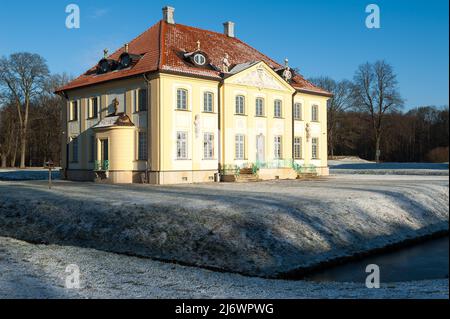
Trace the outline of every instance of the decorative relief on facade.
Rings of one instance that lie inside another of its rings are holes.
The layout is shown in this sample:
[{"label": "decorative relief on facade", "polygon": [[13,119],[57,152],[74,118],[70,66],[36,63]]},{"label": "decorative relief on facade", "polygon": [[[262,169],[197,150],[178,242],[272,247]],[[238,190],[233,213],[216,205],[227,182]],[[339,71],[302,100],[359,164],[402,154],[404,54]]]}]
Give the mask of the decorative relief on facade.
[{"label": "decorative relief on facade", "polygon": [[308,140],[308,143],[311,136],[311,130],[310,125],[311,124],[307,123],[305,129],[307,142]]},{"label": "decorative relief on facade", "polygon": [[284,86],[277,81],[274,77],[267,73],[262,67],[258,69],[253,71],[244,76],[238,78],[231,83],[257,87],[261,90],[262,89],[266,89],[285,90]]},{"label": "decorative relief on facade", "polygon": [[195,137],[198,138],[200,134],[201,128],[200,114],[199,116],[198,113],[195,117],[194,123]]}]

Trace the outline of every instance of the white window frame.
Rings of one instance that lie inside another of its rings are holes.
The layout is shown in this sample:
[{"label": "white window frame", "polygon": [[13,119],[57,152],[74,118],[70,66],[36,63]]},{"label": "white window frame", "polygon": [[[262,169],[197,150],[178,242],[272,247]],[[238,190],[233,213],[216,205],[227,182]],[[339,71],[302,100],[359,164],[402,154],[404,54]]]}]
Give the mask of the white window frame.
[{"label": "white window frame", "polygon": [[283,155],[282,150],[283,152],[282,143],[282,136],[274,136],[274,159],[276,159],[278,160],[283,158]]},{"label": "white window frame", "polygon": [[[189,91],[186,89],[182,88],[178,88],[176,92],[176,109],[179,110],[185,111],[189,109]],[[183,95],[184,93],[184,97]]]},{"label": "white window frame", "polygon": [[238,115],[245,115],[245,96],[243,95],[236,95],[235,100],[235,114]]},{"label": "white window frame", "polygon": [[302,137],[297,136],[295,137],[294,138],[294,159],[301,159],[303,158],[302,145]]},{"label": "white window frame", "polygon": [[319,159],[319,138],[315,137],[314,136],[311,140],[311,159],[315,160]]},{"label": "white window frame", "polygon": [[264,108],[265,102],[264,98],[260,97],[257,97],[255,101],[255,115],[261,117],[263,117],[265,115],[264,110],[265,112]]},{"label": "white window frame", "polygon": [[205,133],[204,134],[204,138],[203,145],[204,143],[203,152],[203,159],[206,160],[213,160],[214,158],[214,134],[212,133],[207,132]]},{"label": "white window frame", "polygon": [[235,159],[238,160],[244,160],[245,158],[245,135],[241,134],[237,134],[236,136],[235,134]]},{"label": "white window frame", "polygon": [[278,99],[277,99],[275,100],[274,101],[274,117],[277,118],[282,118],[282,100]]},{"label": "white window frame", "polygon": [[175,134],[177,134],[176,139],[176,158],[179,160],[187,160],[188,158],[188,132],[182,131],[180,131]]},{"label": "white window frame", "polygon": [[294,120],[302,121],[303,120],[302,111],[303,107],[302,104],[303,103],[297,102],[295,103],[294,104]]},{"label": "white window frame", "polygon": [[203,112],[208,113],[213,113],[214,111],[214,93],[209,91],[205,91],[204,93],[203,91]]},{"label": "white window frame", "polygon": [[[194,55],[194,62],[198,65],[202,66],[206,64],[206,57],[202,54],[198,53]],[[199,57],[200,61],[198,59]]]},{"label": "white window frame", "polygon": [[311,121],[314,122],[318,122],[319,120],[319,106],[317,104],[313,104],[311,108]]}]

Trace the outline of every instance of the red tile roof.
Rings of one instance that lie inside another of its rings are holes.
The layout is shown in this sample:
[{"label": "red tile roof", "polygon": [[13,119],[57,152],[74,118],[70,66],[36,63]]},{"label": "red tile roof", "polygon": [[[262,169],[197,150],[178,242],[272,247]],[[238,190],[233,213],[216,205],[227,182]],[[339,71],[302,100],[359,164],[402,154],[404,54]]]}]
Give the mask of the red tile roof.
[{"label": "red tile roof", "polygon": [[[197,76],[204,76],[219,80],[222,79],[221,72],[216,70],[196,67],[186,62],[182,56],[182,52],[191,52],[197,50],[197,41],[200,41],[201,50],[207,54],[211,64],[221,66],[224,55],[228,52],[230,64],[234,65],[254,61],[263,61],[273,68],[281,68],[281,65],[240,40],[236,38],[231,38],[224,34],[204,30],[179,24],[170,24],[160,21],[129,43],[129,52],[143,56],[132,68],[101,74],[95,74],[96,66],[63,87],[59,88],[57,92],[73,89],[150,72],[163,71],[177,72]],[[315,86],[300,75],[296,75],[291,83],[294,88],[318,94],[330,95],[330,93]],[[119,56],[125,51],[122,47],[107,58],[117,60]]]}]

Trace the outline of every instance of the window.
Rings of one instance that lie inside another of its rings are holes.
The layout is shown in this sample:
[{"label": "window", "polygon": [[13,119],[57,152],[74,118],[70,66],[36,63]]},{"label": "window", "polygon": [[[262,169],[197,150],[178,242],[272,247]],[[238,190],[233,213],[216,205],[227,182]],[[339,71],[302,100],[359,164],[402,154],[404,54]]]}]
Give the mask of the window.
[{"label": "window", "polygon": [[282,136],[275,136],[274,139],[274,158],[277,159],[282,159]]},{"label": "window", "polygon": [[78,119],[78,101],[73,101],[70,103],[69,114],[70,112],[69,117],[70,121],[77,121]]},{"label": "window", "polygon": [[147,91],[148,93],[147,89],[139,89],[135,91],[135,112],[147,111],[148,98]]},{"label": "window", "polygon": [[210,160],[214,158],[214,134],[210,133],[204,133],[204,156],[203,154],[204,159]]},{"label": "window", "polygon": [[318,147],[318,138],[312,138],[312,159],[318,159],[318,150],[319,152]]},{"label": "window", "polygon": [[256,98],[256,113],[255,111],[256,116],[264,116],[264,99],[262,98]]},{"label": "window", "polygon": [[312,107],[311,120],[317,122],[319,117],[318,112],[318,105],[313,105]]},{"label": "window", "polygon": [[204,104],[204,112],[207,112],[212,113],[213,111],[213,93],[209,92],[204,92],[204,98],[203,96]]},{"label": "window", "polygon": [[188,108],[187,103],[188,95],[188,91],[184,89],[178,89],[177,92],[177,109],[180,110],[187,110]]},{"label": "window", "polygon": [[302,118],[302,104],[300,103],[295,103],[294,106],[294,120],[300,120],[301,122]]},{"label": "window", "polygon": [[145,132],[139,132],[138,135],[138,160],[142,161],[143,160],[147,160],[147,132],[143,131]]},{"label": "window", "polygon": [[78,139],[77,137],[73,137],[71,140],[72,144],[72,162],[74,163],[78,163]]},{"label": "window", "polygon": [[198,65],[202,66],[206,63],[206,59],[204,55],[199,53],[194,56],[194,62]]},{"label": "window", "polygon": [[235,113],[240,115],[244,115],[245,113],[245,97],[241,95],[237,96],[236,97],[236,105]]},{"label": "window", "polygon": [[94,97],[89,99],[88,108],[88,119],[98,118],[98,111],[99,99],[98,97]]},{"label": "window", "polygon": [[245,136],[240,134],[235,136],[235,159],[238,160],[244,160],[245,156]]},{"label": "window", "polygon": [[90,144],[89,161],[90,163],[94,162],[95,156],[95,137],[96,136],[92,135],[90,137]]},{"label": "window", "polygon": [[187,132],[177,132],[177,159],[186,159],[188,158],[187,149],[187,145],[188,141],[187,140]]},{"label": "window", "polygon": [[297,159],[302,159],[302,138],[300,137],[294,137],[294,158]]},{"label": "window", "polygon": [[282,116],[282,101],[280,100],[275,100],[274,103],[274,117],[276,117],[281,118]]}]

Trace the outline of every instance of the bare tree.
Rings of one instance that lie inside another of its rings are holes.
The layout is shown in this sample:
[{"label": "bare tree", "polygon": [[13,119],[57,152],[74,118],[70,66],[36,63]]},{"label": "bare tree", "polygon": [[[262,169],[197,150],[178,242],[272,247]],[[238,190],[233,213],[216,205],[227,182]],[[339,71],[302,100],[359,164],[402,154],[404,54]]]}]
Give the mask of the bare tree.
[{"label": "bare tree", "polygon": [[1,167],[6,167],[9,158],[11,166],[14,166],[15,162],[15,155],[17,152],[18,135],[17,114],[16,110],[14,105],[10,104],[5,104],[0,109],[0,151]]},{"label": "bare tree", "polygon": [[42,91],[43,84],[49,73],[48,67],[44,58],[39,55],[24,52],[11,54],[9,58],[4,57],[0,59],[0,90],[14,102],[18,113],[20,138],[20,167],[25,169],[25,159],[27,143],[27,136],[30,102],[34,98]]},{"label": "bare tree", "polygon": [[336,81],[328,77],[319,77],[315,78],[309,79],[310,82],[333,94],[333,97],[328,101],[327,112],[328,148],[329,154],[333,159],[335,148],[336,126],[340,118],[351,105],[351,96],[352,84],[349,80]]},{"label": "bare tree", "polygon": [[380,143],[384,130],[384,119],[386,114],[394,111],[398,111],[403,105],[403,101],[398,91],[396,75],[390,65],[384,61],[378,61],[373,64],[368,63],[360,65],[354,76],[354,83],[352,95],[353,99],[353,106],[357,109],[369,114],[375,142],[375,158],[376,162],[380,161],[381,152],[380,147]]}]

